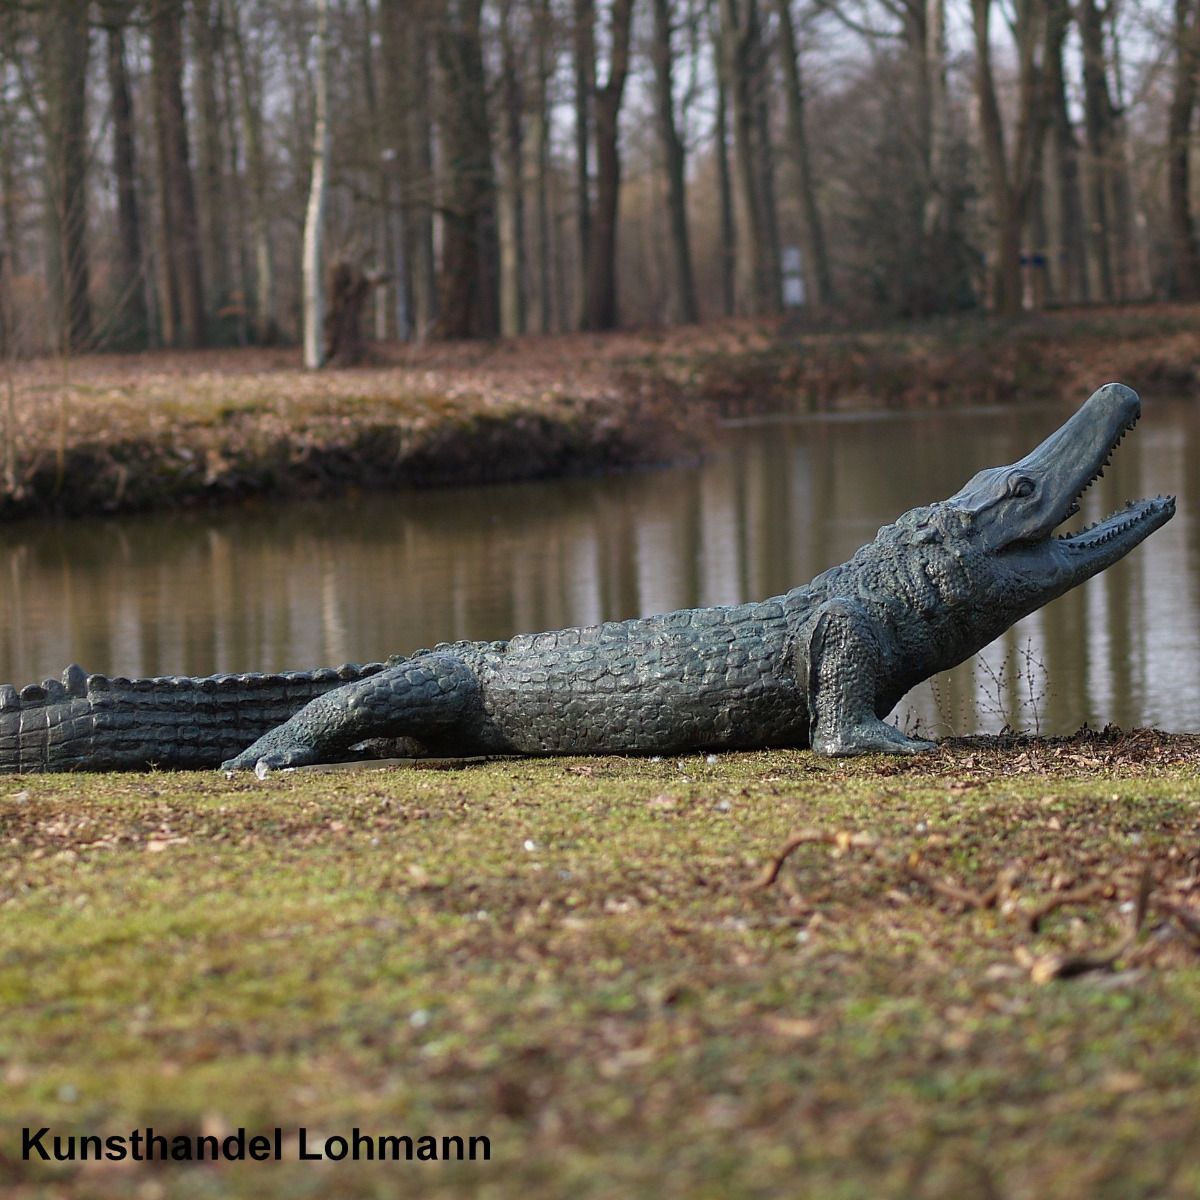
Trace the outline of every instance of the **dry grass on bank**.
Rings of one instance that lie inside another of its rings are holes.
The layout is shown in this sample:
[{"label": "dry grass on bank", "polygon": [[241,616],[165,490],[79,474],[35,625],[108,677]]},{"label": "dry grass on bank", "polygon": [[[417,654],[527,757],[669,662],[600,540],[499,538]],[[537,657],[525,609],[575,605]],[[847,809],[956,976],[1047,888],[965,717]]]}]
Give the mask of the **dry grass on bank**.
[{"label": "dry grass on bank", "polygon": [[231,350],[45,360],[8,365],[0,397],[0,516],[51,512],[86,513],[204,503],[252,495],[322,494],[344,489],[496,481],[616,469],[695,456],[709,445],[719,417],[755,412],[1000,403],[1085,396],[1099,383],[1116,377],[1145,392],[1193,392],[1200,381],[1200,308],[1174,307],[1039,314],[1011,324],[974,317],[869,330],[808,330],[795,324],[739,321],[671,331],[524,338],[490,343],[380,348],[370,367],[314,373],[299,370],[295,349]]},{"label": "dry grass on bank", "polygon": [[670,389],[587,371],[557,371],[551,375],[463,365],[456,369],[410,363],[317,373],[301,371],[291,351],[241,350],[95,357],[62,363],[45,360],[18,366],[11,374],[11,422],[1,421],[4,454],[0,458],[0,514],[114,511],[210,502],[257,494],[321,494],[349,488],[496,481],[602,470],[698,453],[706,442],[707,424],[671,402]]}]

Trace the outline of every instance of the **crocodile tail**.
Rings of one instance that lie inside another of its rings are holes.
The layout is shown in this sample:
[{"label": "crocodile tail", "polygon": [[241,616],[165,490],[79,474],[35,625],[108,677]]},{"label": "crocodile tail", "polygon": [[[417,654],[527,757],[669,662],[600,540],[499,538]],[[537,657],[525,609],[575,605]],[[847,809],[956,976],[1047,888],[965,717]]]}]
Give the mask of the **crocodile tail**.
[{"label": "crocodile tail", "polygon": [[155,766],[178,769],[215,767],[282,722],[318,695],[385,669],[383,662],[299,672],[130,679],[88,673],[76,664],[66,668],[60,681],[51,679],[19,689],[0,683],[0,774],[81,770],[140,770]]}]

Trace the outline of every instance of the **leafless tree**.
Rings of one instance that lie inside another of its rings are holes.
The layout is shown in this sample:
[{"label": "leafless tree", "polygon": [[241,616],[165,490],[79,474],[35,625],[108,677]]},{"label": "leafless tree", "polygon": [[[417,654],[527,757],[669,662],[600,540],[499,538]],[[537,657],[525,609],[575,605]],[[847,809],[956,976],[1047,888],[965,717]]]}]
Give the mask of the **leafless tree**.
[{"label": "leafless tree", "polygon": [[992,269],[992,302],[998,313],[1013,314],[1021,310],[1023,299],[1021,268],[1022,239],[1040,172],[1047,109],[1040,57],[1045,32],[1046,12],[1044,0],[1015,0],[1012,29],[1017,55],[1017,109],[1014,130],[1006,132],[996,91],[990,39],[991,0],[971,0],[976,60],[976,82],[981,136],[986,164],[988,188],[995,228]]},{"label": "leafless tree", "polygon": [[195,347],[205,343],[205,329],[200,238],[190,154],[187,115],[183,92],[184,61],[182,28],[183,0],[151,0],[150,17],[155,124],[158,148],[161,294],[163,339],[168,344]]},{"label": "leafless tree", "polygon": [[609,28],[608,69],[604,84],[596,87],[595,102],[596,200],[587,265],[586,327],[595,330],[611,329],[617,324],[616,245],[621,173],[618,123],[628,70],[633,7],[634,0],[612,0]]},{"label": "leafless tree", "polygon": [[452,338],[494,335],[499,332],[499,253],[496,220],[496,194],[481,38],[481,0],[455,0],[445,5],[437,29],[437,46],[442,78],[441,128],[446,164],[439,326],[440,335]]},{"label": "leafless tree", "polygon": [[499,93],[500,124],[499,135],[501,178],[499,215],[500,327],[503,334],[511,336],[524,332],[526,323],[526,292],[523,275],[526,255],[524,185],[525,107],[525,87],[520,62],[514,0],[498,0],[499,39],[501,55]]},{"label": "leafless tree", "polygon": [[834,288],[827,255],[823,224],[818,204],[805,115],[805,98],[790,0],[776,0],[780,26],[779,44],[783,67],[787,103],[789,144],[801,202],[806,292],[817,306],[828,306],[834,300]]},{"label": "leafless tree", "polygon": [[754,315],[776,311],[780,304],[780,264],[772,252],[769,198],[763,195],[763,186],[770,173],[763,167],[771,152],[770,144],[762,142],[763,127],[758,109],[766,59],[762,39],[757,0],[720,0],[719,60],[732,124],[734,163],[732,194],[736,231],[735,276],[738,305],[745,311]]},{"label": "leafless tree", "polygon": [[115,334],[109,341],[138,347],[146,345],[148,323],[143,272],[142,220],[138,188],[136,129],[125,51],[125,27],[129,16],[128,3],[110,1],[100,8],[105,32],[107,76],[111,112],[113,151],[113,179],[116,195],[117,234],[114,267],[114,311],[110,321]]},{"label": "leafless tree", "polygon": [[89,50],[88,4],[81,0],[54,0],[44,6],[40,14],[39,36],[41,53],[45,158],[47,277],[58,346],[63,349],[87,348],[92,335],[92,322],[87,224],[87,189],[88,159],[86,85]]},{"label": "leafless tree", "polygon": [[330,152],[329,73],[329,0],[317,0],[315,103],[312,142],[312,167],[303,238],[303,341],[304,365],[310,369],[320,368],[326,361],[324,251],[326,210],[329,186]]},{"label": "leafless tree", "polygon": [[655,75],[655,104],[659,137],[667,186],[668,225],[670,234],[671,304],[670,319],[676,322],[695,323],[698,314],[692,268],[690,240],[686,198],[686,153],[675,121],[675,99],[673,79],[672,6],[670,0],[653,0],[654,27],[651,53]]},{"label": "leafless tree", "polygon": [[1172,282],[1174,294],[1179,298],[1190,300],[1200,298],[1200,256],[1191,204],[1191,135],[1196,99],[1197,72],[1200,68],[1200,7],[1195,0],[1174,0],[1174,76],[1168,116],[1167,143],[1168,180],[1168,204],[1174,276]]}]

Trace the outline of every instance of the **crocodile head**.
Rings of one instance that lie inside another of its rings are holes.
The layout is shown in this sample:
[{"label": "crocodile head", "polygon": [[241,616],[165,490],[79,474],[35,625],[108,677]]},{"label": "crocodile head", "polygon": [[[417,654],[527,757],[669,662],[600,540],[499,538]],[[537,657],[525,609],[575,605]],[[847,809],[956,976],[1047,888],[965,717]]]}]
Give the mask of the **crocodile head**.
[{"label": "crocodile head", "polygon": [[1071,418],[1039,446],[1015,464],[983,470],[945,504],[959,513],[976,551],[989,561],[995,587],[984,603],[996,603],[1009,621],[1038,607],[1116,562],[1172,517],[1176,508],[1173,496],[1127,502],[1125,507],[1094,525],[1074,533],[1059,534],[1055,531],[1079,511],[1081,495],[1104,471],[1115,448],[1140,417],[1140,399],[1133,390],[1114,382],[1099,388]]}]

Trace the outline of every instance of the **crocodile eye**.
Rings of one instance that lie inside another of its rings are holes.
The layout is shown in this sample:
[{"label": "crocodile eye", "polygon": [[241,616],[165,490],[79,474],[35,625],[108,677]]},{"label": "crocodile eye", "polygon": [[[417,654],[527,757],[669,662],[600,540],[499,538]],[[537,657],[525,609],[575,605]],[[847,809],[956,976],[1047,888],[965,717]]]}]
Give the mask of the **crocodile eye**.
[{"label": "crocodile eye", "polygon": [[1034,482],[1030,479],[1026,477],[1020,477],[1010,482],[1009,489],[1009,494],[1014,497],[1021,498],[1030,496],[1033,492],[1035,488]]}]

